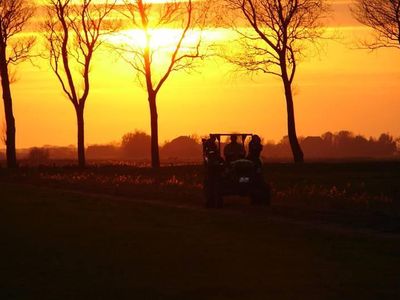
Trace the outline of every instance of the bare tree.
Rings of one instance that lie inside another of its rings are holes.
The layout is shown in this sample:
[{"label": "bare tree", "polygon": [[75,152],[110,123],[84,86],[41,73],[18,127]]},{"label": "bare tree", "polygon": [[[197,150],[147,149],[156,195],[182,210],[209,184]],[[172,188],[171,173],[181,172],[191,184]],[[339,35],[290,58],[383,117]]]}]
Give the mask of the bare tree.
[{"label": "bare tree", "polygon": [[[241,23],[237,26],[237,20],[232,21],[232,25],[238,34],[239,50],[234,53],[224,55],[230,62],[249,72],[261,72],[278,76],[282,79],[286,99],[288,135],[295,163],[304,161],[303,153],[297,138],[295,120],[292,86],[294,80],[298,59],[303,55],[308,42],[314,42],[323,34],[321,20],[329,9],[323,0],[225,0],[231,12],[226,15],[235,15]],[[247,25],[242,27],[243,22]]]},{"label": "bare tree", "polygon": [[[187,1],[173,0],[160,3],[153,3],[149,1],[139,0],[130,1],[126,0],[124,14],[131,22],[133,30],[143,34],[143,46],[137,43],[121,45],[117,49],[121,55],[133,68],[137,73],[138,78],[147,91],[151,123],[151,166],[156,169],[160,166],[158,134],[157,96],[161,88],[173,72],[180,71],[188,71],[194,69],[196,60],[204,58],[205,54],[200,47],[202,43],[202,31],[204,27],[207,14],[209,8],[208,1]],[[157,30],[168,30],[172,35],[168,37],[171,39],[167,45],[157,45]],[[190,34],[191,41],[187,41]]]},{"label": "bare tree", "polygon": [[2,125],[0,133],[0,140],[2,144],[6,146],[6,140],[7,142],[6,133],[6,128],[7,128],[5,120],[4,120],[2,124]]},{"label": "bare tree", "polygon": [[24,0],[0,0],[0,72],[3,95],[3,100],[5,113],[6,127],[6,147],[7,167],[12,168],[17,167],[16,148],[16,129],[14,116],[11,90],[10,85],[12,82],[12,76],[10,73],[10,64],[15,65],[30,58],[29,54],[36,40],[32,37],[25,37],[20,36],[29,20],[33,15],[34,11],[34,7]]},{"label": "bare tree", "polygon": [[85,157],[84,132],[84,109],[89,94],[90,86],[90,72],[92,60],[94,53],[103,42],[102,36],[115,31],[118,25],[117,23],[108,22],[107,17],[112,11],[115,5],[115,0],[101,2],[93,0],[83,0],[78,5],[75,1],[69,0],[48,0],[47,11],[47,18],[44,25],[44,34],[49,54],[50,65],[61,85],[63,91],[74,107],[77,119],[77,137],[78,161],[80,167],[84,167],[86,162]]},{"label": "bare tree", "polygon": [[355,4],[352,8],[352,12],[355,18],[361,23],[373,29],[374,31],[374,39],[368,41],[364,41],[363,45],[370,49],[375,49],[385,47],[400,48],[400,0],[356,0]]}]

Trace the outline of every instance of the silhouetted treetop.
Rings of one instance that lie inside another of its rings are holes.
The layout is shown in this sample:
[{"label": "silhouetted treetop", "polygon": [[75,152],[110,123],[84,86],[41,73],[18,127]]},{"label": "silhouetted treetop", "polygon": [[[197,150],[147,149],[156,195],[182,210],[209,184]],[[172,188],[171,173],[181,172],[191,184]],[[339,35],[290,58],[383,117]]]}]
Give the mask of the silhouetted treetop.
[{"label": "silhouetted treetop", "polygon": [[134,132],[125,134],[122,138],[121,147],[122,152],[125,158],[136,159],[150,159],[150,153],[151,137],[147,133],[140,131],[136,131]]},{"label": "silhouetted treetop", "polygon": [[193,159],[195,160],[200,157],[201,159],[202,152],[202,148],[199,142],[194,138],[187,136],[181,136],[176,138],[169,142],[165,143],[161,149],[161,156],[164,158]]},{"label": "silhouetted treetop", "polygon": [[374,31],[374,39],[363,41],[363,45],[371,49],[386,47],[400,48],[400,0],[356,0],[352,8],[352,13],[359,22],[373,29]]},{"label": "silhouetted treetop", "polygon": [[[384,133],[377,139],[371,137],[368,139],[361,135],[354,135],[352,132],[345,130],[335,133],[327,132],[320,136],[309,136],[304,138],[300,138],[300,143],[305,153],[306,157],[313,159],[336,158],[336,159],[347,158],[393,158],[400,153],[394,138],[388,134]],[[268,143],[264,148],[264,155],[267,159],[272,158],[288,158],[290,155],[290,151],[288,145],[287,138],[283,138],[278,144]]]}]

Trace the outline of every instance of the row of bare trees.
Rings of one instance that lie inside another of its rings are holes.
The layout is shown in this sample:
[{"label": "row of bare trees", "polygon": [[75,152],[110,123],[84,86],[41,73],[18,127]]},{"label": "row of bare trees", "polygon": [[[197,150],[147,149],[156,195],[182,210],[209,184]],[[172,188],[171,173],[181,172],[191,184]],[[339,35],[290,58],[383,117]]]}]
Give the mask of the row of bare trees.
[{"label": "row of bare trees", "polygon": [[[292,87],[299,59],[304,53],[304,49],[322,36],[323,20],[329,11],[325,0],[221,0],[217,11],[214,1],[171,0],[156,4],[146,0],[125,0],[119,5],[116,0],[83,0],[78,3],[71,0],[46,0],[47,13],[43,29],[43,33],[48,51],[46,55],[63,91],[74,107],[77,119],[78,162],[81,167],[85,167],[84,126],[84,110],[90,89],[90,69],[94,53],[106,39],[105,37],[119,30],[121,24],[111,13],[116,12],[126,18],[130,28],[144,35],[144,46],[128,43],[114,46],[114,50],[132,67],[147,92],[151,123],[151,146],[152,168],[158,168],[160,164],[159,156],[157,98],[160,90],[173,72],[194,68],[196,60],[203,59],[206,55],[203,45],[202,30],[217,23],[209,17],[215,13],[238,34],[239,51],[224,51],[221,55],[228,61],[249,72],[261,72],[281,77],[286,101],[288,135],[295,163],[305,160],[297,138]],[[9,66],[31,58],[30,51],[36,40],[31,37],[23,38],[19,36],[35,12],[34,6],[28,0],[0,0],[0,68],[6,124],[7,167],[17,167],[15,143],[15,122],[13,114],[10,84],[12,80]],[[375,40],[367,45],[372,48],[385,46],[400,47],[400,0],[357,0],[352,12],[361,23],[373,28],[377,35]],[[153,33],[160,28],[176,29],[177,35],[166,50],[152,45]],[[195,31],[199,33],[189,46],[186,42],[187,36]],[[162,56],[166,64],[160,65],[156,63],[158,54]]]}]

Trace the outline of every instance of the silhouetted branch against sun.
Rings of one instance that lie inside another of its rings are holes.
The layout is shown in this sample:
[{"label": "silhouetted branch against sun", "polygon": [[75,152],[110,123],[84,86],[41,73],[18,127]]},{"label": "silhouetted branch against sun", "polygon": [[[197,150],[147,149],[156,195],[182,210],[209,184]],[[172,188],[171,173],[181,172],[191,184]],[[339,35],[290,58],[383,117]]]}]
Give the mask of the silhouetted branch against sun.
[{"label": "silhouetted branch against sun", "polygon": [[22,35],[24,29],[32,17],[35,11],[35,6],[28,1],[24,0],[1,0],[0,5],[0,49],[5,51],[5,61],[1,61],[2,64],[11,65],[17,65],[21,62],[29,60],[34,56],[31,51],[37,39],[32,35]]},{"label": "silhouetted branch against sun", "polygon": [[[271,72],[282,75],[278,67],[283,54],[286,54],[287,70],[292,79],[296,70],[296,64],[298,59],[305,55],[303,50],[309,45],[318,41],[318,39],[323,37],[324,31],[322,20],[328,16],[329,11],[329,7],[323,0],[225,0],[226,8],[234,12],[226,13],[225,23],[229,25],[236,33],[237,37],[235,41],[239,47],[225,47],[223,57],[245,69],[249,68],[252,72],[252,64],[257,65],[262,72]],[[246,55],[247,51],[251,51],[251,55]],[[242,52],[242,47],[246,50]]]},{"label": "silhouetted branch against sun", "polygon": [[[99,1],[89,0],[83,0],[81,5],[76,5],[70,0],[49,0],[47,7],[47,16],[44,26],[44,35],[49,53],[49,57],[50,64],[61,84],[65,93],[74,105],[78,105],[86,100],[89,89],[89,82],[85,82],[90,70],[91,61],[93,54],[104,41],[100,38],[118,30],[119,23],[105,22],[107,17],[115,7],[116,0],[105,1],[99,5]],[[83,87],[80,93],[77,90],[81,82]],[[79,74],[74,74],[73,69],[77,69]]]},{"label": "silhouetted branch against sun", "polygon": [[356,0],[351,8],[352,13],[359,22],[369,27],[373,30],[373,35],[371,39],[361,41],[362,47],[373,50],[379,48],[395,48],[400,49],[400,0]]}]

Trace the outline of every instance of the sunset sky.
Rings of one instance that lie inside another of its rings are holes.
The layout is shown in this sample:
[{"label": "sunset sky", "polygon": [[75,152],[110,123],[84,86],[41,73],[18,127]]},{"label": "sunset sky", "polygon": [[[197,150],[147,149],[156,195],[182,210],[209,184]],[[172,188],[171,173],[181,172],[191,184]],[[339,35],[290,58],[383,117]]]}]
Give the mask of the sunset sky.
[{"label": "sunset sky", "polygon": [[[319,135],[327,131],[333,132],[345,129],[367,136],[377,136],[384,131],[400,137],[400,49],[382,49],[372,52],[356,48],[356,42],[368,36],[371,31],[354,21],[349,10],[349,2],[340,1],[333,4],[333,16],[329,23],[329,32],[334,32],[337,39],[321,42],[319,51],[315,51],[299,64],[294,84],[297,131],[299,136]],[[246,131],[256,133],[268,140],[278,140],[286,134],[286,110],[283,89],[279,78],[261,74],[252,78],[232,72],[233,68],[221,60],[209,58],[192,74],[175,72],[159,93],[158,102],[160,143],[178,136],[193,134],[202,135],[212,132]],[[123,134],[137,129],[149,132],[150,126],[148,104],[145,91],[136,81],[136,76],[132,68],[107,49],[98,51],[92,66],[91,89],[85,112],[86,145],[120,141]],[[76,143],[76,118],[72,105],[62,93],[59,84],[45,60],[38,60],[35,67],[27,62],[19,66],[17,72],[18,80],[12,87],[17,133],[17,148],[47,145],[70,145]],[[219,29],[209,36],[223,42],[224,31]],[[4,113],[2,108],[0,119],[4,124]]]}]

